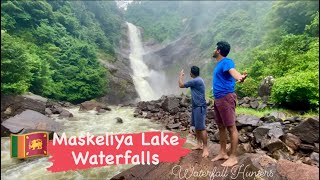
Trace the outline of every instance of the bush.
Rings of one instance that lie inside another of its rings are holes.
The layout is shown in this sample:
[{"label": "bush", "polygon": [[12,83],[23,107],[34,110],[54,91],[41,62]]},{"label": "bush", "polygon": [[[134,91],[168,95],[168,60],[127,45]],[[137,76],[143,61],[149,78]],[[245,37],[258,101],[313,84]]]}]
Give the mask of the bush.
[{"label": "bush", "polygon": [[253,78],[249,77],[242,83],[236,83],[235,90],[236,94],[240,97],[250,96],[255,97],[257,96],[258,86],[259,86],[259,82],[255,81]]},{"label": "bush", "polygon": [[272,89],[271,97],[273,101],[282,106],[292,109],[306,110],[307,109],[317,109],[319,104],[319,72],[314,72],[308,71],[306,72],[298,72],[294,74],[289,74],[285,76],[276,79]]}]

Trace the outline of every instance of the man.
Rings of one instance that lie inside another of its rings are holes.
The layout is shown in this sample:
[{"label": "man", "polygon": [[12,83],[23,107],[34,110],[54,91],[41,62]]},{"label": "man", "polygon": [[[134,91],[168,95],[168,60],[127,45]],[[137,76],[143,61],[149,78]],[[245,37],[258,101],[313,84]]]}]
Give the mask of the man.
[{"label": "man", "polygon": [[[211,160],[215,161],[223,159],[226,160],[221,166],[225,166],[230,167],[238,163],[237,157],[236,155],[238,143],[238,133],[237,129],[235,125],[236,116],[235,112],[236,102],[237,95],[234,93],[235,79],[239,82],[243,82],[248,74],[241,74],[235,69],[235,65],[232,59],[226,57],[230,51],[230,46],[228,42],[221,41],[216,44],[216,48],[213,54],[213,58],[215,58],[217,62],[216,66],[213,73],[213,87],[214,103],[215,119],[217,126],[218,124],[220,139],[220,151],[218,155]],[[231,139],[231,150],[229,157],[226,151],[227,137],[227,129]]]},{"label": "man", "polygon": [[184,80],[184,72],[185,71],[181,70],[179,80],[179,87],[182,88],[191,88],[192,104],[192,111],[191,126],[194,126],[196,131],[196,137],[198,142],[196,146],[191,149],[203,149],[203,152],[202,157],[208,157],[207,138],[207,134],[205,125],[206,115],[206,110],[205,89],[205,85],[203,79],[198,75],[200,75],[200,71],[199,67],[195,66],[192,66],[191,69],[190,75],[193,79],[185,83],[184,84],[183,78]]}]

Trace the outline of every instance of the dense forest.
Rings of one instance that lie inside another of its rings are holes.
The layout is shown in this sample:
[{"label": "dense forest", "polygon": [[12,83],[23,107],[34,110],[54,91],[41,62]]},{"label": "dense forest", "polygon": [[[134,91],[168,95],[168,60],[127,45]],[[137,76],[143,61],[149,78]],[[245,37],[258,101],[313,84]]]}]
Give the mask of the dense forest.
[{"label": "dense forest", "polygon": [[[198,34],[194,40],[201,52],[195,61],[211,58],[216,43],[220,40],[228,41],[232,45],[232,50],[229,56],[234,59],[239,71],[247,71],[249,75],[245,83],[236,85],[236,91],[239,96],[257,96],[257,88],[262,80],[267,76],[273,76],[275,80],[272,92],[272,100],[279,105],[290,108],[313,109],[318,109],[319,99],[319,1],[265,1],[261,2],[249,1],[238,1],[234,2],[220,1],[215,2],[203,1],[168,1],[164,2],[156,1],[140,1],[129,4],[126,11],[119,9],[114,1],[1,1],[1,94],[18,94],[28,91],[53,99],[70,101],[76,103],[91,99],[107,93],[108,89],[108,69],[104,68],[99,64],[98,57],[102,56],[110,62],[116,61],[115,51],[123,32],[122,24],[127,21],[143,28],[143,41],[154,41],[160,44],[167,44],[183,36]],[[215,63],[214,60],[201,65],[204,78],[210,80]],[[211,92],[209,86],[207,92]]]},{"label": "dense forest", "polygon": [[98,55],[102,55],[111,61],[115,61],[115,55],[114,48],[119,41],[120,35],[120,27],[123,20],[115,2],[83,1],[1,1],[1,94],[18,94],[28,91],[54,99],[63,100],[74,102],[79,102],[97,97],[107,91],[108,75],[107,70],[100,65],[97,59]]},{"label": "dense forest", "polygon": [[[199,33],[201,35],[196,40],[202,52],[198,60],[194,60],[199,64],[205,59],[210,58],[217,42],[220,40],[228,41],[231,45],[232,49],[229,56],[235,60],[238,71],[247,71],[249,75],[245,83],[236,85],[236,91],[239,96],[257,96],[257,89],[261,81],[267,76],[273,76],[275,79],[274,86],[272,90],[272,100],[281,106],[289,108],[308,109],[318,109],[319,101],[319,13],[319,1],[263,2],[245,2],[241,1],[232,3],[228,2],[207,2],[203,1],[197,2],[170,2],[165,3],[148,1],[130,4],[125,15],[127,19],[144,28],[144,36],[145,40],[152,40],[163,43],[170,42],[178,36],[185,34]],[[215,63],[213,61],[202,66],[205,69],[203,75],[205,79],[212,79],[212,73]],[[206,92],[211,92],[209,88]]]}]

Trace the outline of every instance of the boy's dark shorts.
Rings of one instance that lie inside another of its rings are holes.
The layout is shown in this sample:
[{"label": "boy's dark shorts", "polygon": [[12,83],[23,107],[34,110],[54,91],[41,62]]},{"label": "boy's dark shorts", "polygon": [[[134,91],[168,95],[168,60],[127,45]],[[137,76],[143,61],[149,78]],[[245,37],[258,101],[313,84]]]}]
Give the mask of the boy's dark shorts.
[{"label": "boy's dark shorts", "polygon": [[235,93],[228,93],[227,95],[221,98],[217,99],[214,100],[214,106],[215,116],[215,120],[218,125],[222,125],[226,127],[228,126],[232,126],[235,124],[236,118],[235,109],[236,105],[236,101],[237,97]]},{"label": "boy's dark shorts", "polygon": [[207,111],[205,106],[201,106],[203,107],[193,107],[192,109],[192,113],[191,126],[194,126],[196,130],[204,130],[207,128],[205,127],[206,113]]}]

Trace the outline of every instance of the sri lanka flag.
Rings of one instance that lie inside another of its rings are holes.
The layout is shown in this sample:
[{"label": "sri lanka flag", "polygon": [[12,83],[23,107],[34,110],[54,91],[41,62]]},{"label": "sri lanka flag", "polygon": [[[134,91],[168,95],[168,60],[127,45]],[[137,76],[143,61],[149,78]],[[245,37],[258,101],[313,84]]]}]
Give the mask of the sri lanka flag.
[{"label": "sri lanka flag", "polygon": [[49,141],[47,132],[33,132],[35,133],[31,133],[18,135],[11,134],[10,149],[11,147],[11,157],[21,158],[25,158],[35,156],[48,156],[47,147],[48,141]]}]

